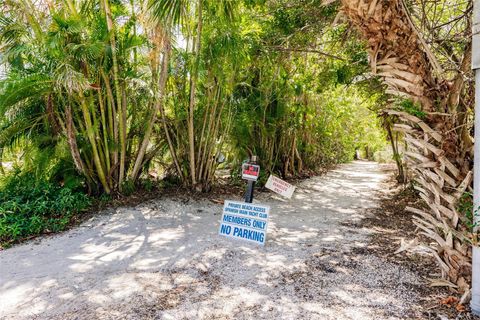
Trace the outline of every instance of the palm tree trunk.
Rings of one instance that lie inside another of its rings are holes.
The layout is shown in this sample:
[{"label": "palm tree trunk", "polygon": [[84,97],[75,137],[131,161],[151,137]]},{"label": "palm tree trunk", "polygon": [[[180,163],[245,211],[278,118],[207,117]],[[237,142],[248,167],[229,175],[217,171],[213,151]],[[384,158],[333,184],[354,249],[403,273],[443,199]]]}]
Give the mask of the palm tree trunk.
[{"label": "palm tree trunk", "polygon": [[[416,214],[414,221],[423,235],[429,237],[438,243],[438,250],[431,250],[441,268],[443,277],[454,283],[461,292],[469,290],[471,259],[471,249],[467,239],[463,236],[455,204],[472,181],[472,173],[460,145],[454,119],[449,113],[456,109],[458,104],[457,96],[451,94],[451,90],[445,79],[440,78],[439,65],[435,58],[412,22],[403,0],[363,0],[342,0],[342,9],[349,20],[353,23],[368,42],[372,73],[379,75],[388,86],[388,93],[407,96],[421,105],[422,111],[427,114],[424,120],[404,112],[388,111],[388,114],[397,116],[404,124],[396,130],[403,130],[408,148],[406,155],[415,172],[416,188],[429,208],[429,212],[413,208],[407,208]],[[460,92],[463,86],[462,81],[458,81],[453,89]]]}]

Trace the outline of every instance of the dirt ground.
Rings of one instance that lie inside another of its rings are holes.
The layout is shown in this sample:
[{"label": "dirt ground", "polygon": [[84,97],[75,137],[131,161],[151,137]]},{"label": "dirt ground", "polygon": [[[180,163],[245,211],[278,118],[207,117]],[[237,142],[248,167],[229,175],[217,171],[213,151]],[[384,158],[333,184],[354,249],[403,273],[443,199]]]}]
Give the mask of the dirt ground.
[{"label": "dirt ground", "polygon": [[[254,202],[271,205],[269,226],[266,245],[262,247],[253,244],[226,239],[217,235],[223,205],[207,200],[163,199],[147,201],[138,205],[107,210],[93,217],[76,228],[62,234],[33,241],[0,252],[0,319],[299,319],[447,319],[458,315],[439,301],[447,291],[425,287],[425,278],[434,276],[435,267],[428,258],[418,253],[393,255],[403,238],[413,237],[407,214],[397,213],[409,198],[399,194],[395,205],[388,207],[388,200],[396,195],[391,189],[391,171],[377,163],[357,161],[337,168],[322,176],[309,179],[298,184],[294,198],[286,200],[272,194],[262,193]],[[460,313],[458,318],[471,318],[467,313]]]}]

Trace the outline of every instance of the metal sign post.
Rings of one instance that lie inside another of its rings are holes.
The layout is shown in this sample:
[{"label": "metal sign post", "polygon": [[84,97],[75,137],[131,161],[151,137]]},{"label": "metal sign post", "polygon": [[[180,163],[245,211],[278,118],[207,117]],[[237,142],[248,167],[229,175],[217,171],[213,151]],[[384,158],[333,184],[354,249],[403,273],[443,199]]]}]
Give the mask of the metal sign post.
[{"label": "metal sign post", "polygon": [[[474,130],[474,184],[473,207],[473,220],[475,226],[473,232],[477,232],[479,227],[480,221],[476,208],[479,208],[480,204],[480,0],[474,0],[472,34],[472,68],[475,73],[475,89]],[[477,243],[472,246],[472,296],[470,305],[473,313],[480,316],[480,248]]]},{"label": "metal sign post", "polygon": [[252,203],[253,199],[254,188],[256,180],[258,179],[260,168],[256,163],[257,162],[257,158],[256,156],[252,156],[249,162],[243,165],[242,166],[242,177],[247,180],[247,187],[245,195],[245,202],[248,203]]},{"label": "metal sign post", "polygon": [[253,199],[253,195],[255,183],[255,181],[249,180],[247,183],[247,189],[245,195],[245,202],[248,203],[252,203]]}]

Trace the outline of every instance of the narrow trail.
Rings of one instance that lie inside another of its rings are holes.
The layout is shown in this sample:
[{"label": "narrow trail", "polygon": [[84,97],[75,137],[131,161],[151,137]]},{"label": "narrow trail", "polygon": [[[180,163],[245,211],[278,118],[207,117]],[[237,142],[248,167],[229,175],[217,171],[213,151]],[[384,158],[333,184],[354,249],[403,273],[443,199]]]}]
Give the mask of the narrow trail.
[{"label": "narrow trail", "polygon": [[98,215],[74,229],[60,235],[25,244],[0,252],[0,319],[252,319],[388,319],[411,318],[419,314],[414,287],[419,286],[420,278],[408,270],[369,253],[366,249],[372,231],[357,225],[376,206],[379,192],[386,188],[387,173],[376,163],[357,161],[340,167],[323,176],[310,179],[300,184],[292,200],[284,200],[270,194],[262,194],[256,202],[270,204],[271,210],[266,247],[226,239],[217,235],[222,207],[207,201],[192,201],[156,200]]}]

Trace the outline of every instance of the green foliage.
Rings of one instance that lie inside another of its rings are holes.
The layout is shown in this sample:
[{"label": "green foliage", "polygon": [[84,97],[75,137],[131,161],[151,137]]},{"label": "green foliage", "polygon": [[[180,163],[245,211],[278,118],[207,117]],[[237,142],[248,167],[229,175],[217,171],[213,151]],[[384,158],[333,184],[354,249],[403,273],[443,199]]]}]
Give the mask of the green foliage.
[{"label": "green foliage", "polygon": [[424,119],[426,115],[421,109],[420,105],[413,102],[412,100],[408,99],[403,99],[397,104],[400,109],[404,111],[421,119]]},{"label": "green foliage", "polygon": [[[282,176],[299,175],[314,171],[331,164],[352,160],[356,149],[368,147],[372,154],[385,147],[385,136],[376,115],[385,98],[378,86],[374,89],[369,86],[370,82],[359,77],[368,69],[366,55],[361,44],[353,40],[345,44],[346,50],[338,50],[335,54],[344,53],[341,57],[320,59],[315,53],[294,52],[282,53],[262,52],[254,51],[249,53],[251,58],[247,60],[233,94],[235,117],[232,127],[230,139],[237,163],[251,154],[257,155],[262,166],[266,172],[273,172]],[[302,29],[301,12],[283,12],[291,9],[279,8],[271,21],[259,30],[266,30],[265,34],[256,31],[256,37],[252,36],[251,41],[272,42],[269,46],[275,46],[278,39],[289,33],[289,41],[303,43],[308,39],[303,32],[299,36],[294,30]],[[343,35],[345,26],[338,27],[324,27],[321,39],[327,43],[336,43]],[[290,23],[292,30],[286,29],[285,23]]]},{"label": "green foliage", "polygon": [[142,187],[148,192],[154,191],[156,182],[150,179],[143,179],[141,182]]},{"label": "green foliage", "polygon": [[470,231],[477,225],[474,221],[474,217],[478,217],[480,213],[478,207],[474,212],[473,205],[473,194],[469,192],[464,192],[464,193],[457,203],[457,209],[460,215],[460,220],[466,229]]},{"label": "green foliage", "polygon": [[15,174],[3,181],[0,191],[0,242],[9,243],[28,237],[44,233],[57,232],[65,229],[68,225],[74,215],[86,209],[91,203],[89,197],[79,190],[61,186],[44,180],[36,181],[28,175]]},{"label": "green foliage", "polygon": [[128,196],[134,193],[135,189],[135,184],[134,182],[130,180],[127,180],[123,182],[122,187],[122,193],[127,196]]},{"label": "green foliage", "polygon": [[62,2],[43,8],[42,12],[32,12],[31,0],[12,3],[0,15],[0,43],[6,76],[0,80],[0,148],[18,156],[15,162],[25,174],[32,174],[34,180],[62,184],[68,188],[80,187],[92,194],[133,194],[141,184],[149,170],[158,170],[171,183],[207,190],[214,181],[218,154],[227,154],[229,168],[235,168],[247,155],[257,154],[266,173],[274,172],[283,176],[310,174],[326,165],[352,160],[356,149],[368,148],[371,152],[382,148],[385,140],[375,113],[383,103],[382,87],[366,71],[370,69],[364,44],[347,24],[333,23],[338,11],[338,4],[322,5],[322,1],[264,0],[237,1],[231,0],[164,0],[140,2],[82,0]]}]

